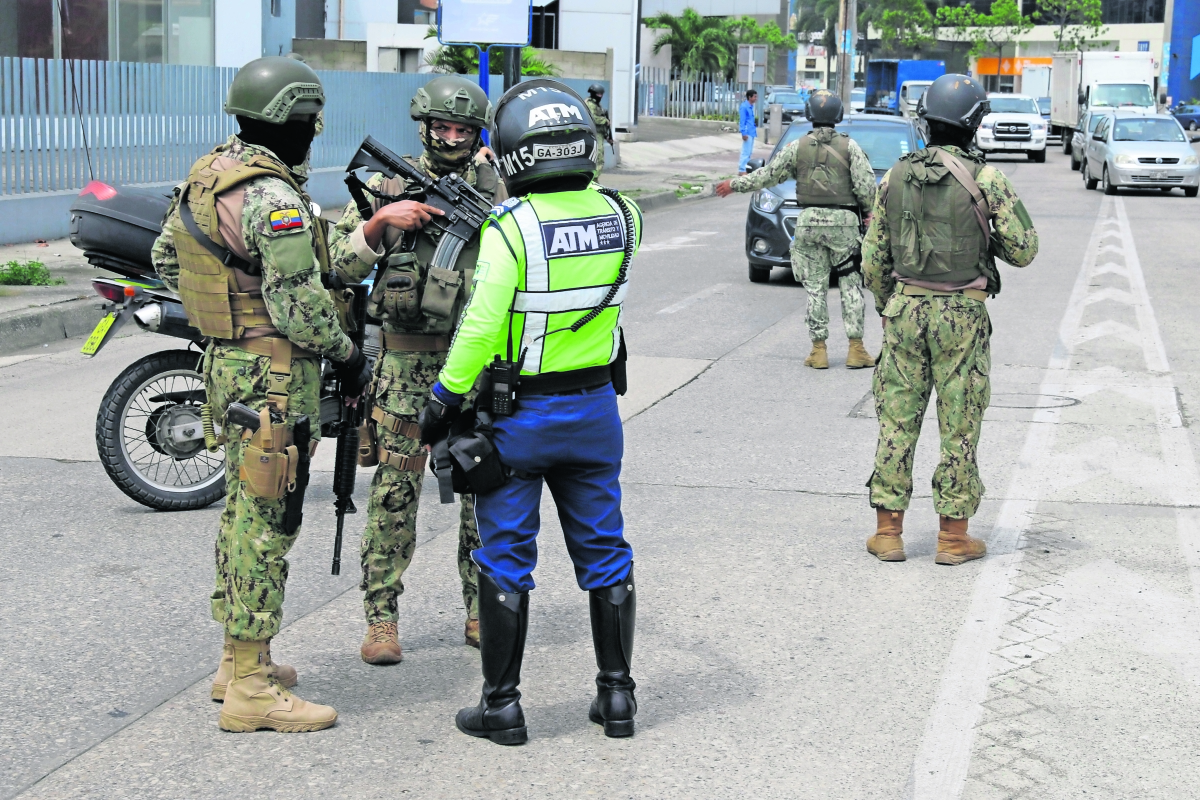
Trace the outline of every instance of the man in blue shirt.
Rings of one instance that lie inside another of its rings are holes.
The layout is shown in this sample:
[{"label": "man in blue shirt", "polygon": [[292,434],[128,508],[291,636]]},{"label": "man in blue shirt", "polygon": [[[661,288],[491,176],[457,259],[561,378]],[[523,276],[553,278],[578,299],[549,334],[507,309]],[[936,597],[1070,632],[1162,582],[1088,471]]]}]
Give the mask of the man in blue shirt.
[{"label": "man in blue shirt", "polygon": [[755,105],[757,97],[757,90],[751,89],[746,92],[745,99],[739,109],[739,128],[743,142],[738,169],[738,176],[746,175],[747,163],[751,156],[757,134],[757,126],[755,116]]}]

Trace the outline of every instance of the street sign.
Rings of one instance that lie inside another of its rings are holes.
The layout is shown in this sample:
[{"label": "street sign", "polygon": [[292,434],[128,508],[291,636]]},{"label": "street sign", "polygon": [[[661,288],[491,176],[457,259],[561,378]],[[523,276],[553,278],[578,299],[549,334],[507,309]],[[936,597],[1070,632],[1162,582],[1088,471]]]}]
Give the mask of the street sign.
[{"label": "street sign", "polygon": [[532,5],[531,0],[441,0],[438,7],[438,41],[443,44],[477,45],[482,43],[494,45],[527,46],[530,42]]}]

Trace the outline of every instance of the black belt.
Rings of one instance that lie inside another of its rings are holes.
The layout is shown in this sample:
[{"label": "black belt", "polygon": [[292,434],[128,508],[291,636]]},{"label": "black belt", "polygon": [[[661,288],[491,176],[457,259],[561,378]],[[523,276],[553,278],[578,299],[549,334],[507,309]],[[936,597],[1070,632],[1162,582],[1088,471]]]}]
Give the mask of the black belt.
[{"label": "black belt", "polygon": [[549,395],[562,394],[573,391],[597,388],[610,383],[612,379],[610,366],[604,365],[563,372],[554,372],[519,377],[518,395]]}]

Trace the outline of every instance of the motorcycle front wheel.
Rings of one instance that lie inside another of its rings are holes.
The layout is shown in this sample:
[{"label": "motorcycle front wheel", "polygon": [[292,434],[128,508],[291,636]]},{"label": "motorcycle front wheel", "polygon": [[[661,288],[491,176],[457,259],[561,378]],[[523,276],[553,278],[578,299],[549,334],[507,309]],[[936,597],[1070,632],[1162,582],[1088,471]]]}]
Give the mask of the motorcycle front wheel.
[{"label": "motorcycle front wheel", "polygon": [[209,506],[225,494],[225,462],[223,450],[211,453],[204,446],[201,406],[205,401],[205,386],[198,368],[201,355],[192,351],[174,350],[150,354],[129,365],[111,384],[102,399],[96,423],[96,441],[101,463],[116,486],[133,500],[157,510],[192,510]]}]

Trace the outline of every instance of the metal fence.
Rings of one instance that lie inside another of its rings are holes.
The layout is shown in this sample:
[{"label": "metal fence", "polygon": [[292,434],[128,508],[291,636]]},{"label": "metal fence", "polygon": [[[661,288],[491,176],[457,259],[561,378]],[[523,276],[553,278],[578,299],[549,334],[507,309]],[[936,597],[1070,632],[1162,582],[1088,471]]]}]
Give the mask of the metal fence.
[{"label": "metal fence", "polygon": [[[119,62],[4,58],[0,58],[0,196],[80,189],[92,178],[116,184],[178,182],[195,160],[236,131],[236,120],[222,112],[223,101],[237,69]],[[415,89],[437,76],[432,74],[319,71],[327,98],[324,132],[313,144],[312,168],[345,166],[367,132],[400,154],[418,153],[422,147],[407,111]],[[502,91],[495,85],[490,93],[495,100]]]},{"label": "metal fence", "polygon": [[640,72],[638,86],[638,112],[640,116],[655,116],[681,118],[737,120],[739,106],[744,98],[745,86],[727,81],[723,75],[701,74],[686,74],[664,68],[643,67]]}]

